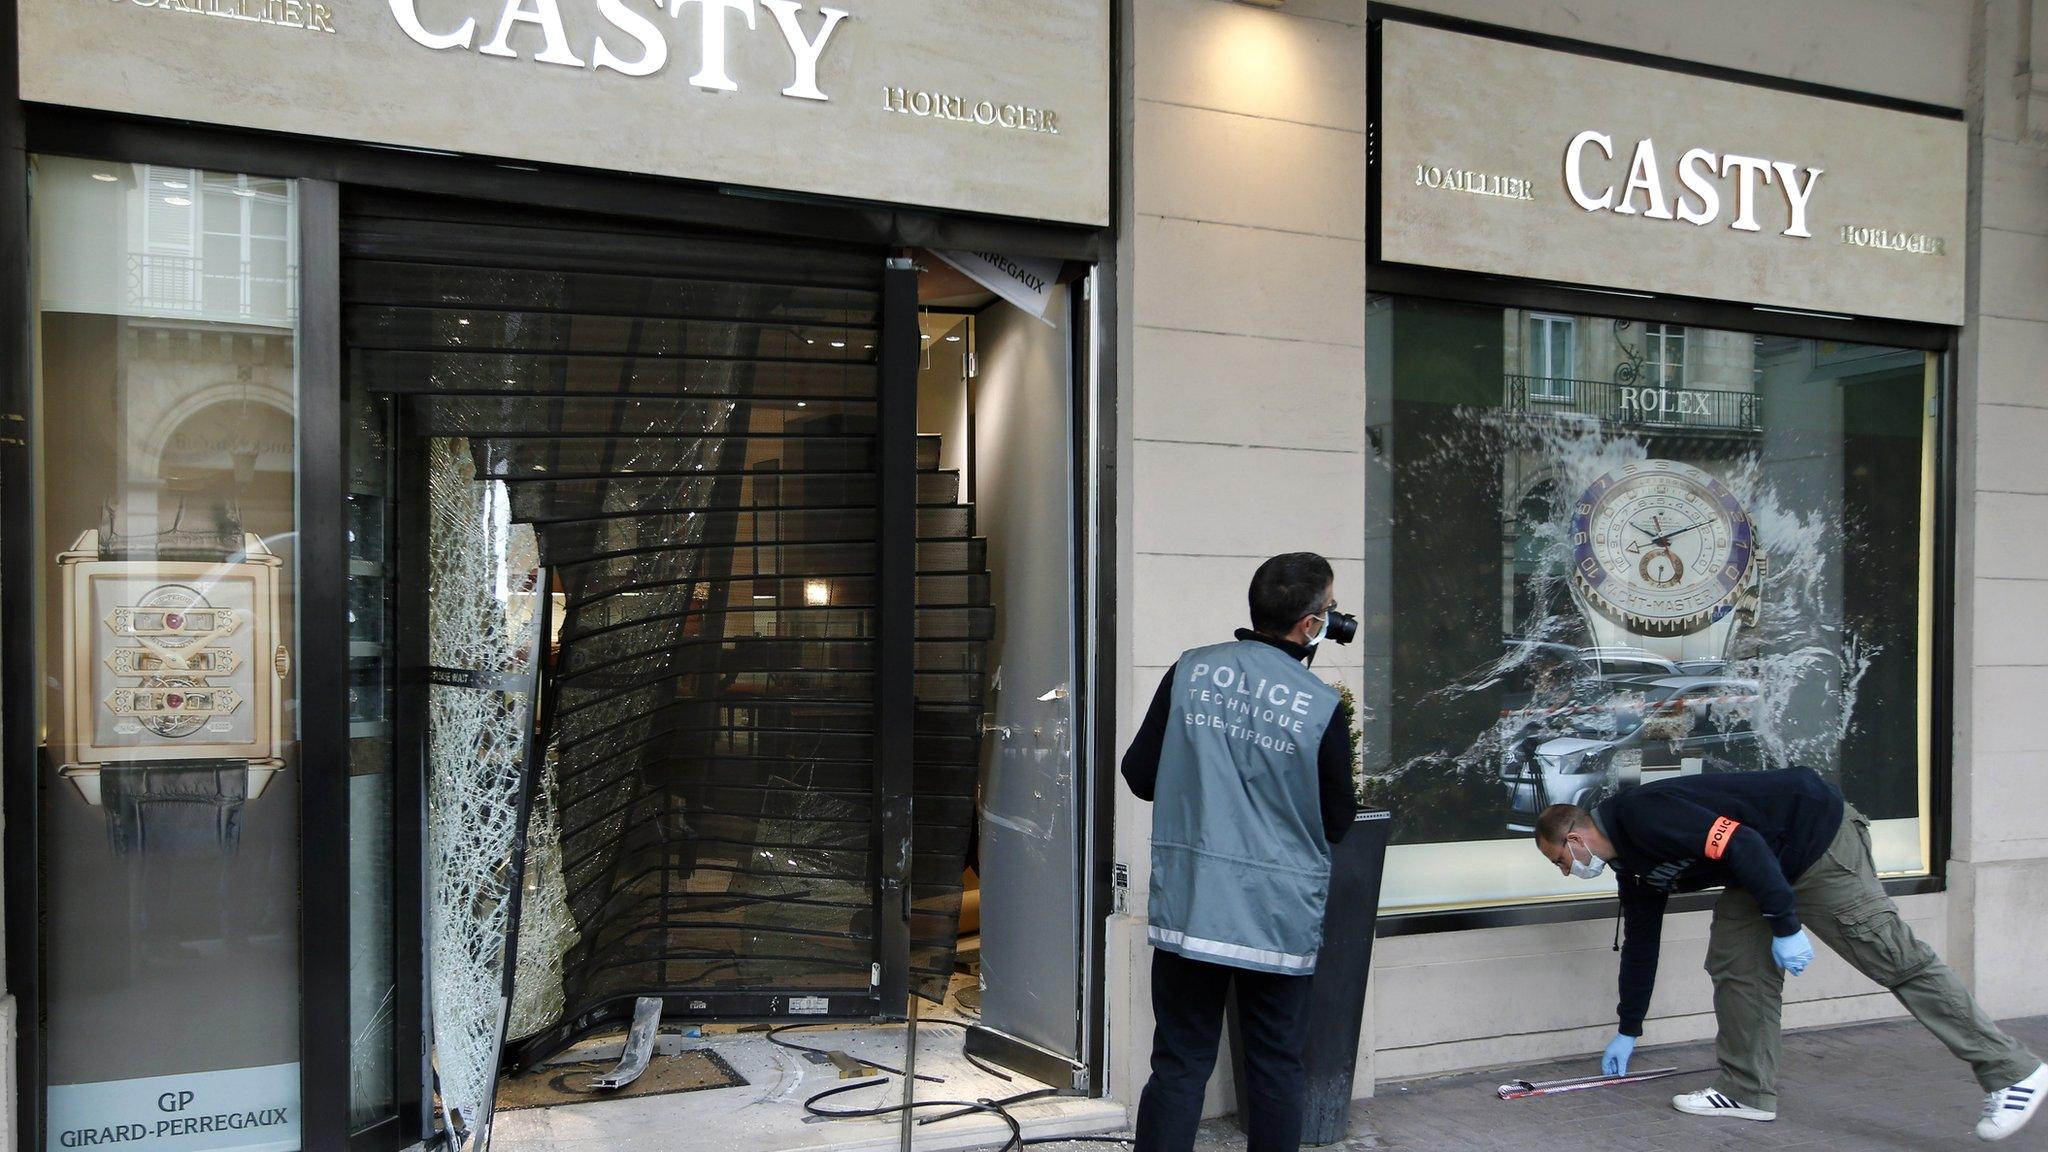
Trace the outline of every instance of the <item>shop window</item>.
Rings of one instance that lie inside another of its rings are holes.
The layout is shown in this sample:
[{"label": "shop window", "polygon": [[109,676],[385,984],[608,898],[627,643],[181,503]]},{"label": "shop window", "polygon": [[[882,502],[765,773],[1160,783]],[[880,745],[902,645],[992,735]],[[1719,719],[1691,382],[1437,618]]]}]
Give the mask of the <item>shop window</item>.
[{"label": "shop window", "polygon": [[1521,402],[1497,381],[1542,363],[1514,339],[1554,330],[1546,319],[1483,306],[1380,296],[1368,308],[1368,373],[1387,426],[1368,499],[1367,624],[1379,653],[1363,683],[1367,769],[1380,778],[1396,818],[1384,900],[1390,911],[1587,897],[1602,890],[1545,868],[1527,843],[1535,815],[1550,802],[1589,803],[1666,776],[1808,766],[1834,782],[1874,821],[1877,866],[1890,875],[1930,870],[1930,748],[1934,357],[1916,350],[1570,316],[1613,383],[1584,381],[1568,410]]},{"label": "shop window", "polygon": [[109,1126],[169,1112],[160,1100],[182,1100],[180,1115],[244,1116],[234,1133],[181,1137],[190,1148],[298,1147],[299,1092],[298,497],[299,402],[294,188],[290,183],[193,170],[44,157],[33,163],[37,495],[40,721],[45,738],[38,852],[43,876],[45,1109],[52,1147],[109,1141]]}]

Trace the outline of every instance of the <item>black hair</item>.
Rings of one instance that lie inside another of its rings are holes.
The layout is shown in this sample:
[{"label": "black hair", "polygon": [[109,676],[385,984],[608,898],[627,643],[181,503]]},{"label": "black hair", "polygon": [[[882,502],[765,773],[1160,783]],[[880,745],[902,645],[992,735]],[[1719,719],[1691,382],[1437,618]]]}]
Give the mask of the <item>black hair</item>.
[{"label": "black hair", "polygon": [[1253,576],[1248,593],[1251,622],[1257,631],[1271,635],[1285,635],[1304,616],[1312,614],[1324,606],[1324,596],[1334,582],[1334,573],[1328,561],[1315,552],[1295,552],[1275,556],[1262,563]]},{"label": "black hair", "polygon": [[1539,843],[1555,846],[1562,844],[1567,833],[1582,822],[1590,823],[1586,810],[1576,805],[1556,804],[1548,807],[1540,814],[1535,826],[1535,837]]}]

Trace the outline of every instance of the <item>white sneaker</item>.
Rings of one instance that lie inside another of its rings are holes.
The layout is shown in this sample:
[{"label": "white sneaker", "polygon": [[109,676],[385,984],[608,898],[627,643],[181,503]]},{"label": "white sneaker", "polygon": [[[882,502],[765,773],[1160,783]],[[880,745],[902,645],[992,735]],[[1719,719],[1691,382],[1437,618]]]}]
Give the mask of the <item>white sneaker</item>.
[{"label": "white sneaker", "polygon": [[2023,1128],[2041,1105],[2044,1094],[2048,1094],[2048,1064],[2044,1064],[2019,1083],[1987,1095],[1981,1119],[1976,1126],[1975,1133],[1981,1140],[1992,1141],[2002,1140]]},{"label": "white sneaker", "polygon": [[1768,1122],[1776,1120],[1776,1113],[1743,1105],[1710,1088],[1673,1096],[1672,1105],[1676,1110],[1692,1115],[1726,1117]]}]

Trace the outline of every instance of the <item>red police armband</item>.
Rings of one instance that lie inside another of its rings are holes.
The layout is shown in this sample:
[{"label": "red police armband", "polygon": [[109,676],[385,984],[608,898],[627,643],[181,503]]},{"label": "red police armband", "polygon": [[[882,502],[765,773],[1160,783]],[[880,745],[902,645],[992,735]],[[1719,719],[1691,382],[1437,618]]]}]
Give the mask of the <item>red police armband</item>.
[{"label": "red police armband", "polygon": [[1718,817],[1710,828],[1705,842],[1704,853],[1708,859],[1718,861],[1723,857],[1730,841],[1735,833],[1741,826],[1739,822],[1725,817]]}]

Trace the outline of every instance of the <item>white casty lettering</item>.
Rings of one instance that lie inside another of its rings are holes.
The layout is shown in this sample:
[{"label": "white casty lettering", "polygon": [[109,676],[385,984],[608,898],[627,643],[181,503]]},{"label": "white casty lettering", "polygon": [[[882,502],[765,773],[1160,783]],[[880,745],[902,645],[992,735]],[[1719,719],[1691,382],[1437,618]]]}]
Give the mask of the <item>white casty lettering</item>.
[{"label": "white casty lettering", "polygon": [[[568,49],[566,32],[556,0],[506,0],[494,38],[478,50],[482,54],[516,59],[518,53],[508,45],[515,24],[531,24],[539,27],[544,38],[544,50],[532,58],[536,61],[566,66],[583,67],[585,62]],[[531,10],[526,9],[528,1],[536,6]]]},{"label": "white casty lettering", "polygon": [[819,88],[817,78],[819,61],[835,29],[849,14],[844,10],[820,7],[822,21],[814,37],[805,37],[797,18],[803,7],[797,0],[760,0],[761,6],[769,10],[794,61],[794,74],[791,83],[781,90],[782,94],[793,98],[827,101],[830,97]]},{"label": "white casty lettering", "polygon": [[1765,159],[1732,154],[1722,155],[1720,173],[1725,178],[1733,169],[1738,175],[1736,203],[1738,215],[1730,227],[1736,230],[1761,231],[1755,216],[1756,177],[1760,174],[1767,185],[1772,179],[1771,163]]},{"label": "white casty lettering", "polygon": [[599,14],[614,27],[639,43],[642,51],[636,60],[627,60],[614,54],[601,32],[596,38],[592,50],[594,69],[609,69],[631,76],[648,76],[659,72],[667,63],[669,52],[668,44],[659,27],[650,19],[627,7],[623,0],[596,0]]},{"label": "white casty lettering", "polygon": [[757,28],[757,12],[754,0],[671,0],[669,10],[672,18],[680,20],[685,5],[695,3],[700,6],[700,68],[689,79],[691,85],[711,90],[738,91],[738,86],[727,73],[727,12],[736,12],[743,16],[748,30]]},{"label": "white casty lettering", "polygon": [[1586,130],[1577,134],[1567,147],[1565,159],[1565,176],[1568,193],[1578,206],[1589,212],[1608,209],[1612,203],[1613,191],[1611,185],[1605,187],[1597,199],[1587,192],[1583,180],[1583,152],[1587,144],[1595,144],[1610,161],[1614,155],[1611,137],[1593,130]]},{"label": "white casty lettering", "polygon": [[1804,185],[1799,184],[1796,166],[1783,162],[1771,162],[1780,178],[1779,183],[1787,201],[1790,215],[1790,222],[1783,235],[1806,238],[1812,235],[1806,224],[1807,207],[1818,179],[1824,170],[1812,167],[1806,168],[1806,176]]},{"label": "white casty lettering", "polygon": [[1631,201],[1638,191],[1644,192],[1647,207],[1641,211],[1645,218],[1671,220],[1674,215],[1664,203],[1662,184],[1656,167],[1656,156],[1653,142],[1649,137],[1640,140],[1633,155],[1627,180],[1620,199],[1613,209],[1616,214],[1634,215],[1638,211]]}]

